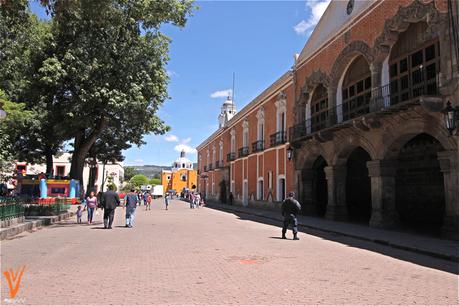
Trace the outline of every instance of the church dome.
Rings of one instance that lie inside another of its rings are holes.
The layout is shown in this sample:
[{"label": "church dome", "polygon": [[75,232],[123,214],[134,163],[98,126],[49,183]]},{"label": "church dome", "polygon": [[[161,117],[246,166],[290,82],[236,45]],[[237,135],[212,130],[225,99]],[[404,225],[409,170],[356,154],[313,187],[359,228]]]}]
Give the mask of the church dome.
[{"label": "church dome", "polygon": [[189,159],[185,157],[185,151],[182,150],[182,151],[179,158],[176,159],[172,165],[172,169],[174,170],[185,169],[193,169],[193,163]]}]

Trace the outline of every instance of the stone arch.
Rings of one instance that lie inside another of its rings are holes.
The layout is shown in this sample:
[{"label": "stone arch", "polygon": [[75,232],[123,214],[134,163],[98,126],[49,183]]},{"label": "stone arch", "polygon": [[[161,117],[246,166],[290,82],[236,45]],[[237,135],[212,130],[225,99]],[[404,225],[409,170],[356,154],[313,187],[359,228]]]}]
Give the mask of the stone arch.
[{"label": "stone arch", "polygon": [[383,31],[380,36],[377,37],[374,44],[374,53],[377,59],[383,60],[390,52],[390,48],[394,45],[398,38],[399,34],[407,29],[411,23],[416,23],[424,20],[428,25],[428,29],[431,33],[440,31],[447,19],[446,13],[442,13],[437,10],[434,0],[427,3],[424,3],[418,0],[414,0],[409,6],[404,7],[400,6],[397,12],[393,17],[386,20]]},{"label": "stone arch", "polygon": [[320,70],[315,70],[312,74],[305,78],[305,81],[301,90],[301,95],[297,102],[295,106],[295,114],[296,122],[299,123],[306,119],[305,116],[306,115],[305,110],[306,106],[309,102],[313,91],[317,85],[321,84],[328,89],[330,83],[330,79],[328,75]]},{"label": "stone arch", "polygon": [[377,158],[378,152],[375,146],[367,138],[360,135],[353,134],[344,138],[346,139],[336,145],[335,150],[335,154],[332,160],[333,161],[332,166],[342,166],[346,165],[348,156],[357,148],[360,147],[366,151],[370,156],[373,161]]},{"label": "stone arch", "polygon": [[320,143],[314,142],[316,143],[308,143],[307,146],[303,146],[303,148],[299,149],[299,154],[295,154],[296,157],[295,162],[295,169],[298,170],[307,169],[311,169],[316,159],[321,155],[329,165],[331,165],[329,156],[326,151]]},{"label": "stone arch", "polygon": [[427,134],[438,140],[445,150],[449,151],[453,151],[457,150],[457,145],[452,137],[449,137],[448,133],[444,127],[440,123],[434,124],[431,122],[417,120],[415,121],[411,121],[403,124],[403,133],[399,133],[400,129],[396,129],[400,127],[394,127],[393,134],[386,135],[384,141],[387,145],[383,147],[385,149],[380,152],[378,159],[384,160],[392,160],[396,159],[401,148],[411,139],[417,135],[422,133]]},{"label": "stone arch", "polygon": [[344,48],[336,59],[331,70],[330,77],[330,88],[337,89],[339,81],[342,75],[344,74],[347,67],[357,55],[362,55],[370,66],[374,59],[373,50],[363,41],[358,40],[350,43]]}]

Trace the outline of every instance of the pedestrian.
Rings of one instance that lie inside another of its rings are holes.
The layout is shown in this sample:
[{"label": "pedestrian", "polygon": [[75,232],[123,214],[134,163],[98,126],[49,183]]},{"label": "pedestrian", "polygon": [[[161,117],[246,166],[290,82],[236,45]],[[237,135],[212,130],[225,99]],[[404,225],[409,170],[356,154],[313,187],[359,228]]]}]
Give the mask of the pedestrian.
[{"label": "pedestrian", "polygon": [[165,202],[166,210],[168,210],[169,200],[169,195],[167,192],[165,195]]},{"label": "pedestrian", "polygon": [[189,198],[190,204],[190,208],[193,209],[194,209],[195,201],[195,197],[193,193],[191,191],[190,196],[190,200]]},{"label": "pedestrian", "polygon": [[94,191],[91,191],[89,195],[86,200],[86,205],[88,213],[88,224],[91,224],[93,219],[94,212],[97,208],[98,203],[97,198],[95,195]]},{"label": "pedestrian", "polygon": [[112,229],[112,225],[114,218],[115,210],[120,204],[120,199],[118,195],[114,190],[114,186],[113,185],[109,185],[108,187],[108,191],[104,192],[102,198],[103,198],[104,212],[104,228],[107,229]]},{"label": "pedestrian", "polygon": [[151,210],[151,204],[153,199],[152,198],[151,194],[149,193],[148,193],[147,197],[147,201],[146,199],[147,203],[146,210]]},{"label": "pedestrian", "polygon": [[294,192],[290,192],[287,199],[284,200],[282,204],[282,216],[284,217],[282,233],[282,239],[287,239],[285,236],[289,225],[292,224],[293,238],[295,240],[299,240],[298,235],[298,228],[297,215],[301,209],[301,204],[293,197],[295,196]]},{"label": "pedestrian", "polygon": [[233,196],[232,192],[230,192],[229,197],[229,205],[233,205],[234,196]]},{"label": "pedestrian", "polygon": [[127,194],[125,199],[126,215],[126,227],[132,228],[134,224],[135,214],[136,208],[139,203],[140,206],[137,195],[135,192],[135,189],[131,189],[131,192]]},{"label": "pedestrian", "polygon": [[199,193],[197,193],[196,196],[196,200],[197,208],[199,208],[201,204],[201,197]]},{"label": "pedestrian", "polygon": [[77,218],[77,223],[80,224],[82,223],[82,215],[84,210],[80,204],[77,208],[76,214]]},{"label": "pedestrian", "polygon": [[143,195],[143,203],[146,207],[147,206],[148,194],[149,194],[146,190]]}]

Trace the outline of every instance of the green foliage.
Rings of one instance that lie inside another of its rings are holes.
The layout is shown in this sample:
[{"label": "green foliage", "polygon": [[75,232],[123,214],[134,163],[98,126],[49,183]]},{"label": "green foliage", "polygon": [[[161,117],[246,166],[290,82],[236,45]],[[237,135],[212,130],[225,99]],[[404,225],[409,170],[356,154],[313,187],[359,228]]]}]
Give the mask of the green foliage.
[{"label": "green foliage", "polygon": [[130,179],[129,183],[133,186],[137,188],[138,188],[142,185],[147,185],[149,182],[148,178],[144,175],[140,174],[136,175],[135,175]]},{"label": "green foliage", "polygon": [[124,179],[125,181],[129,181],[132,177],[140,173],[136,170],[136,169],[132,167],[127,166],[125,167],[124,168]]},{"label": "green foliage", "polygon": [[155,185],[159,185],[161,184],[161,180],[158,178],[153,178],[149,180],[149,184],[155,186]]}]

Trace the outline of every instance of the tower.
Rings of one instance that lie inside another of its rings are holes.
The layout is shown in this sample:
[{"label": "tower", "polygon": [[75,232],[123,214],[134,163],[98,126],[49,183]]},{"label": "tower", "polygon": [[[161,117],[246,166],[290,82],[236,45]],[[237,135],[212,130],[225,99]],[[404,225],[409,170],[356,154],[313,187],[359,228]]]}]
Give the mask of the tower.
[{"label": "tower", "polygon": [[221,108],[221,112],[218,117],[219,123],[219,128],[220,128],[224,127],[229,120],[236,114],[237,110],[236,111],[236,106],[233,102],[232,96],[228,96],[226,101],[223,104]]}]

